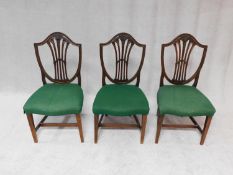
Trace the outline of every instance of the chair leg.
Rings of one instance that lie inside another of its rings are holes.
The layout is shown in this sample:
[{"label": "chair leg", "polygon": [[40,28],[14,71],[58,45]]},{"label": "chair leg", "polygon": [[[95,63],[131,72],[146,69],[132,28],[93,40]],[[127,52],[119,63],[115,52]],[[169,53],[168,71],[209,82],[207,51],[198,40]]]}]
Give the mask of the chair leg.
[{"label": "chair leg", "polygon": [[205,141],[206,136],[208,132],[208,131],[212,118],[211,116],[206,116],[206,118],[203,131],[201,138],[200,145],[203,145]]},{"label": "chair leg", "polygon": [[82,142],[83,144],[84,140],[82,127],[82,123],[80,114],[76,114],[76,118],[79,131],[81,143]]},{"label": "chair leg", "polygon": [[145,131],[147,119],[147,115],[143,115],[142,118],[141,131],[141,138],[140,142],[142,145],[144,141]]},{"label": "chair leg", "polygon": [[33,117],[33,115],[32,114],[28,114],[27,117],[28,121],[31,131],[32,136],[34,141],[34,143],[38,143],[38,141],[36,131],[34,122]]},{"label": "chair leg", "polygon": [[99,119],[99,115],[95,115],[94,118],[94,143],[97,143],[98,139],[98,129],[99,125],[98,127]]},{"label": "chair leg", "polygon": [[164,117],[165,116],[162,116],[158,115],[157,122],[157,130],[155,139],[155,143],[157,144],[159,140],[160,132],[161,130]]}]

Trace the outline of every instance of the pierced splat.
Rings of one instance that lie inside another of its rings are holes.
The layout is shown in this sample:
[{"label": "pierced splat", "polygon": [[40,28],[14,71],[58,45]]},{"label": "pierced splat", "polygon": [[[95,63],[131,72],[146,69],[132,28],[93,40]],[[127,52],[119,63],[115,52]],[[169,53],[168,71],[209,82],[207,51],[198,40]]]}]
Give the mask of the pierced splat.
[{"label": "pierced splat", "polygon": [[186,38],[181,39],[177,41],[177,42],[173,44],[175,48],[176,54],[176,58],[175,69],[172,81],[184,81],[186,80],[186,76],[187,68],[190,56],[191,53],[193,48],[194,48],[195,44],[193,41],[186,37]]},{"label": "pierced splat", "polygon": [[132,41],[127,38],[123,37],[119,37],[114,41],[112,43],[113,47],[114,47],[116,59],[115,80],[122,81],[124,81],[123,82],[128,80],[128,66],[129,56],[132,48],[134,44]]},{"label": "pierced splat", "polygon": [[68,80],[66,64],[66,59],[67,51],[69,44],[65,38],[58,37],[54,36],[54,37],[47,41],[48,46],[49,46],[52,53],[53,60],[54,66],[55,76],[55,80]]},{"label": "pierced splat", "polygon": [[[65,83],[73,81],[77,77],[80,85],[81,81],[80,73],[81,63],[81,44],[75,43],[69,38],[64,34],[59,32],[55,32],[48,36],[45,40],[40,43],[36,43],[34,44],[37,58],[37,60],[41,69],[43,83],[47,83],[46,82],[45,78],[48,78],[50,81],[58,83]],[[69,79],[67,73],[67,52],[69,45],[73,45],[78,47],[79,49],[79,62],[77,70],[75,74],[72,78]],[[45,70],[42,64],[39,53],[38,47],[43,45],[47,44],[50,49],[52,55],[54,67],[54,78],[50,77]]]},{"label": "pierced splat", "polygon": [[[132,36],[126,33],[120,33],[116,35],[111,39],[111,40],[105,43],[100,44],[100,53],[101,63],[103,71],[103,85],[105,85],[105,77],[106,77],[111,81],[114,83],[123,83],[125,84],[130,82],[137,78],[137,82],[136,85],[138,85],[140,80],[140,71],[144,60],[145,54],[145,48],[146,46],[137,42]],[[113,78],[107,73],[104,65],[103,56],[103,47],[108,45],[112,44],[114,51],[116,59],[115,62],[115,77]],[[138,47],[142,47],[142,55],[140,64],[139,68],[133,77],[131,78],[128,77],[128,69],[129,57],[132,49],[135,44]]]},{"label": "pierced splat", "polygon": [[[207,46],[205,45],[200,44],[192,35],[188,34],[184,33],[186,34],[182,34],[177,37],[172,41],[170,43],[164,44],[162,46],[161,60],[162,64],[162,71],[160,85],[161,87],[163,84],[163,79],[166,78],[170,83],[175,84],[185,84],[190,82],[194,80],[193,86],[196,86],[198,81],[200,71],[204,62],[206,54],[207,48]],[[165,70],[164,59],[164,52],[165,48],[170,46],[173,45],[175,49],[175,54],[176,52],[175,59],[176,57],[174,72],[173,77],[170,79],[167,75]],[[203,52],[200,64],[195,72],[192,76],[187,78],[186,76],[187,74],[187,70],[189,62],[190,56],[195,46],[197,46],[204,50],[203,51]]]}]

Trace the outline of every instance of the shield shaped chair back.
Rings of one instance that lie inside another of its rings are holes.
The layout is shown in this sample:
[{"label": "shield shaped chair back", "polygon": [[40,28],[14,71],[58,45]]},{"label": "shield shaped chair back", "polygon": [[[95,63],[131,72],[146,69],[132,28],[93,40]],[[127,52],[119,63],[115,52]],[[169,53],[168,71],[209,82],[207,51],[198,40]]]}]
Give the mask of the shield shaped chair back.
[{"label": "shield shaped chair back", "polygon": [[[100,55],[102,70],[102,85],[106,85],[106,78],[112,82],[112,83],[121,84],[127,84],[135,80],[136,80],[136,86],[139,86],[140,78],[140,72],[144,61],[146,45],[138,43],[130,34],[126,33],[120,33],[116,35],[112,38],[112,39],[105,43],[101,43],[100,46]],[[115,57],[115,73],[114,77],[110,76],[110,75],[106,70],[106,69],[103,56],[103,48],[107,46],[112,45],[114,49]],[[129,60],[131,52],[135,47],[143,48],[142,49],[140,63],[138,68],[136,72],[133,76],[129,77],[129,71],[128,73],[129,64]]]},{"label": "shield shaped chair back", "polygon": [[[166,79],[169,83],[173,84],[180,85],[186,84],[191,82],[194,81],[192,85],[196,86],[198,82],[200,72],[205,60],[207,49],[207,45],[203,45],[196,40],[192,35],[185,33],[176,37],[175,39],[168,43],[164,44],[162,44],[161,55],[161,63],[162,69],[160,82],[160,86],[164,86],[164,79]],[[173,76],[169,77],[166,71],[166,70],[164,57],[165,49],[171,46],[174,46],[175,54],[175,62]],[[190,56],[194,48],[194,47],[198,47],[198,49],[202,49],[203,50],[201,56],[200,63],[196,70],[191,76],[187,77],[188,67],[188,65],[190,61]]]},{"label": "shield shaped chair back", "polygon": [[[81,71],[82,53],[82,49],[81,44],[73,42],[69,37],[64,34],[59,32],[55,32],[55,33],[50,34],[45,40],[39,43],[34,43],[35,52],[37,59],[41,72],[43,84],[46,84],[46,79],[50,80],[51,82],[58,83],[69,83],[76,79],[77,77],[78,83],[80,86],[81,84]],[[50,49],[53,61],[54,69],[54,76],[49,75],[45,69],[42,63],[39,51],[39,47],[46,45],[47,45]],[[68,77],[67,68],[67,52],[70,45],[75,46],[77,49],[77,54],[78,64],[74,75],[70,77]]]}]

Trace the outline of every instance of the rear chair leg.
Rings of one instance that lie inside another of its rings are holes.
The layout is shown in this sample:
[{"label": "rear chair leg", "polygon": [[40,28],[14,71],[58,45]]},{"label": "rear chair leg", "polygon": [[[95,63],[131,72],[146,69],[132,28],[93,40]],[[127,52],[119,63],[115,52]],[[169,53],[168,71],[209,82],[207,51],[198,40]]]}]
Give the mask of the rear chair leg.
[{"label": "rear chair leg", "polygon": [[145,131],[147,119],[147,115],[143,115],[142,118],[141,131],[141,138],[140,142],[142,145],[144,141]]},{"label": "rear chair leg", "polygon": [[77,124],[79,131],[80,137],[82,144],[84,142],[83,133],[82,127],[82,123],[80,114],[77,114],[76,116]]},{"label": "rear chair leg", "polygon": [[97,143],[98,139],[98,129],[99,125],[98,127],[99,119],[99,115],[95,115],[94,118],[94,143]]},{"label": "rear chair leg", "polygon": [[155,143],[157,144],[159,140],[160,132],[161,130],[164,117],[165,116],[162,116],[158,115],[157,122],[157,130],[155,139]]},{"label": "rear chair leg", "polygon": [[212,118],[211,116],[206,116],[205,124],[204,125],[203,132],[201,138],[200,145],[203,145],[205,141],[206,136],[211,122]]},{"label": "rear chair leg", "polygon": [[36,131],[34,122],[33,117],[33,115],[31,114],[27,114],[27,117],[28,121],[31,131],[32,136],[34,141],[34,143],[38,143],[38,141]]}]

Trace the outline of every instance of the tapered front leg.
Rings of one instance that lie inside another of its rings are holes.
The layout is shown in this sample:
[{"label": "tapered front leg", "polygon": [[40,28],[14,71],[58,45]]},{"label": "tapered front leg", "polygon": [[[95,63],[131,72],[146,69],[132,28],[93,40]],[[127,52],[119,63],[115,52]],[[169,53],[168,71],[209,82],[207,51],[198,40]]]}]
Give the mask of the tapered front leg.
[{"label": "tapered front leg", "polygon": [[82,127],[82,123],[80,114],[77,114],[76,117],[78,127],[81,141],[83,144],[84,140]]},{"label": "tapered front leg", "polygon": [[140,143],[143,144],[144,142],[145,131],[147,119],[147,115],[143,115],[142,118],[142,122],[141,126],[142,124],[141,129],[141,138]]},{"label": "tapered front leg", "polygon": [[34,142],[34,143],[38,143],[38,141],[36,131],[34,122],[33,117],[33,115],[31,114],[27,114],[27,117],[31,132]]},{"label": "tapered front leg", "polygon": [[200,145],[203,145],[205,141],[206,136],[208,132],[209,128],[212,118],[211,116],[207,116],[205,122],[203,132],[201,138]]},{"label": "tapered front leg", "polygon": [[161,130],[164,117],[165,116],[162,116],[158,115],[157,122],[157,130],[155,140],[156,145],[158,143]]},{"label": "tapered front leg", "polygon": [[97,143],[98,141],[98,129],[99,125],[98,127],[99,119],[99,115],[95,115],[94,118],[94,143]]}]

